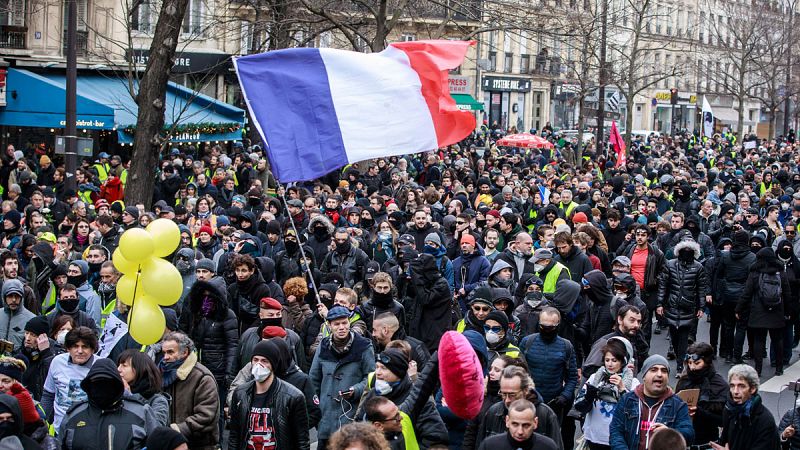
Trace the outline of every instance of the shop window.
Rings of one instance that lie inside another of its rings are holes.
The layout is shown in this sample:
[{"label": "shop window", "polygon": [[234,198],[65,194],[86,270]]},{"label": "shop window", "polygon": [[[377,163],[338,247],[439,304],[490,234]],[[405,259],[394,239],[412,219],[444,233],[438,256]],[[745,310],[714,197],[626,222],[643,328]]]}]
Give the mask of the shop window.
[{"label": "shop window", "polygon": [[189,0],[189,2],[184,20],[182,29],[183,33],[195,35],[201,34],[203,26],[202,21],[203,7],[202,0]]},{"label": "shop window", "polygon": [[[144,33],[150,33],[152,30],[152,13],[150,0],[142,0],[131,12],[131,29],[137,31]],[[130,3],[136,4],[135,0]]]},{"label": "shop window", "polygon": [[513,62],[513,54],[511,53],[506,53],[505,55],[504,66],[504,71],[509,74],[512,70]]},{"label": "shop window", "polygon": [[520,60],[520,72],[521,74],[525,74],[530,72],[530,55],[524,54],[522,54]]},{"label": "shop window", "polygon": [[497,63],[497,53],[495,52],[489,52],[489,67],[488,71],[496,71]]}]

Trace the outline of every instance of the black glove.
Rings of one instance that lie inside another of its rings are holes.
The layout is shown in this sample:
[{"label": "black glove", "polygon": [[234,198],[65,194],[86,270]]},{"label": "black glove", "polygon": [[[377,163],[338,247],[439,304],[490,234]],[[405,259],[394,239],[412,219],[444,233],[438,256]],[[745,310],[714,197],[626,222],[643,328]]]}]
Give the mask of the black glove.
[{"label": "black glove", "polygon": [[555,398],[551,400],[548,404],[554,411],[558,411],[562,410],[569,405],[569,401],[565,398],[560,395]]}]

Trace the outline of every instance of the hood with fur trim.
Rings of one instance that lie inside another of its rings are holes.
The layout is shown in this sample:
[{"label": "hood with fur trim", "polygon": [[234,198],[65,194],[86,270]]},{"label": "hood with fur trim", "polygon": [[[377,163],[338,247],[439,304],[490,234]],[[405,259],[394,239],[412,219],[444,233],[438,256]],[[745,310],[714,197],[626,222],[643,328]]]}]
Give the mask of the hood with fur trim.
[{"label": "hood with fur trim", "polygon": [[701,250],[699,244],[693,240],[689,239],[685,239],[680,242],[676,244],[673,250],[673,254],[677,256],[683,248],[689,248],[693,250],[695,260],[699,260],[701,255]]},{"label": "hood with fur trim", "polygon": [[307,228],[308,232],[313,234],[313,231],[317,224],[323,224],[326,226],[329,235],[334,235],[335,227],[330,219],[324,214],[318,214],[310,219]]}]

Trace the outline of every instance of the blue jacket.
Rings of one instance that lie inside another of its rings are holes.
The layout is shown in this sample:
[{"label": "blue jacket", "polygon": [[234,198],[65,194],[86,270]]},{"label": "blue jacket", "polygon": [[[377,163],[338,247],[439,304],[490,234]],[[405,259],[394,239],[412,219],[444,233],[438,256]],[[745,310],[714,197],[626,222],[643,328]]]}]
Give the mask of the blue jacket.
[{"label": "blue jacket", "polygon": [[[453,262],[454,291],[458,291],[463,287],[467,295],[482,282],[488,280],[491,267],[490,261],[476,251],[471,254],[458,256]],[[466,267],[466,276],[463,284],[461,273],[462,267]]]},{"label": "blue jacket", "polygon": [[543,403],[547,403],[561,395],[567,402],[572,403],[578,380],[577,365],[574,348],[570,341],[558,336],[551,342],[545,342],[538,333],[523,338],[519,346],[524,355],[532,377],[535,381],[537,390],[541,395]]},{"label": "blue jacket", "polygon": [[[350,349],[345,355],[338,356],[331,350],[330,337],[324,338],[316,351],[309,374],[312,384],[319,399],[319,405],[322,415],[321,419],[318,425],[318,434],[320,439],[327,439],[342,426],[354,420],[359,401],[365,389],[368,374],[375,371],[375,358],[371,342],[352,331],[354,340]],[[347,392],[352,386],[354,393],[349,399],[339,396],[339,392]]]},{"label": "blue jacket", "polygon": [[[610,445],[612,450],[638,450],[639,446],[641,421],[648,419],[647,412],[641,411],[641,407],[646,405],[643,400],[643,385],[639,385],[633,392],[626,393],[620,400],[615,410],[610,427]],[[695,433],[686,403],[669,389],[650,410],[656,415],[650,418],[649,422],[661,423],[681,433],[689,446],[693,443]]]}]

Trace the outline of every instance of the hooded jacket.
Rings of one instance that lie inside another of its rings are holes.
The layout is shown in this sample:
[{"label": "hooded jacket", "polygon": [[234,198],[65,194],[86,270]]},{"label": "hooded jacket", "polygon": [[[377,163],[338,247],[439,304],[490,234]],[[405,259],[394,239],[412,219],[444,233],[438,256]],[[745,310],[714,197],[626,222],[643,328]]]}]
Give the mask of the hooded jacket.
[{"label": "hooded jacket", "polygon": [[11,341],[14,345],[15,352],[21,348],[24,338],[24,330],[26,323],[36,315],[26,309],[22,301],[14,312],[8,307],[5,301],[6,297],[12,292],[18,294],[22,300],[23,294],[23,284],[17,279],[12,279],[3,283],[2,290],[3,308],[0,317],[0,338]]},{"label": "hooded jacket", "polygon": [[571,249],[567,255],[563,257],[560,253],[555,256],[554,260],[561,263],[569,269],[570,276],[573,281],[580,282],[582,277],[593,269],[591,262],[586,254],[576,246],[573,245]]},{"label": "hooded jacket", "polygon": [[422,254],[411,262],[411,289],[407,289],[407,294],[413,292],[412,300],[406,303],[410,307],[406,309],[408,328],[408,334],[424,342],[429,351],[433,352],[438,346],[439,341],[444,332],[451,328],[452,321],[451,308],[452,294],[445,278],[441,275],[436,267],[435,259],[432,255]]},{"label": "hooded jacket", "polygon": [[[229,307],[224,282],[221,277],[214,277],[209,282],[197,281],[191,289],[188,298],[188,304],[181,315],[180,320],[180,326],[193,340],[200,354],[200,362],[212,372],[219,385],[228,385],[236,375],[236,364],[237,348],[239,339],[237,317]],[[203,314],[204,303],[211,305],[211,309],[207,316]],[[207,294],[208,304],[205,300]]]},{"label": "hooded jacket", "polygon": [[[0,394],[0,404],[11,412],[13,419],[13,427],[12,434],[3,438],[0,442],[0,448],[16,448],[26,450],[38,450],[42,448],[36,441],[24,433],[24,424],[22,411],[18,401],[14,396],[7,394]],[[15,447],[5,446],[12,444],[12,440]],[[17,442],[22,445],[20,447]]]},{"label": "hooded jacket", "polygon": [[376,299],[374,291],[372,297],[361,305],[357,307],[357,312],[365,322],[368,330],[372,330],[372,326],[375,318],[382,314],[389,312],[396,316],[400,324],[400,330],[406,330],[406,312],[404,306],[390,296],[387,301],[382,299]]},{"label": "hooded jacket", "polygon": [[692,240],[684,240],[675,245],[675,254],[679,255],[684,248],[692,251],[694,256],[691,262],[683,261],[680,257],[667,261],[659,284],[658,305],[664,308],[663,316],[669,325],[678,327],[688,326],[705,303],[705,297],[710,294],[710,283],[704,267],[698,260],[700,256],[700,246]]},{"label": "hooded jacket", "polygon": [[[158,426],[151,410],[139,398],[125,394],[123,383],[115,363],[107,358],[97,359],[80,386],[86,390],[92,382],[102,379],[110,380],[119,394],[112,406],[104,410],[92,403],[91,398],[72,407],[61,422],[58,435],[64,449],[95,449],[99,448],[136,449],[144,448],[147,435]],[[109,436],[113,436],[113,443],[108,442]]]},{"label": "hooded jacket", "polygon": [[633,392],[629,392],[623,395],[614,411],[610,429],[610,435],[609,444],[613,450],[639,450],[641,446],[640,440],[649,441],[649,436],[641,436],[641,421],[646,420],[661,423],[681,433],[686,441],[687,445],[693,444],[695,433],[686,403],[673,393],[672,389],[668,388],[655,404],[648,408],[644,400],[644,385],[639,385]]},{"label": "hooded jacket", "polygon": [[178,311],[180,311],[184,304],[186,298],[196,279],[196,272],[195,268],[196,266],[195,251],[190,248],[181,248],[177,252],[173,261],[173,266],[177,260],[178,256],[187,257],[190,264],[186,272],[181,272],[180,271],[183,283],[183,291],[177,303],[179,306]]},{"label": "hooded jacket", "polygon": [[592,270],[583,276],[589,283],[589,289],[585,291],[589,301],[589,314],[584,317],[584,320],[589,320],[588,327],[584,326],[588,333],[589,342],[594,342],[601,337],[612,331],[617,319],[611,315],[611,307],[613,296],[604,273],[599,270]]},{"label": "hooded jacket", "polygon": [[731,304],[736,304],[741,297],[746,282],[749,276],[751,266],[755,263],[756,257],[750,250],[749,246],[740,244],[736,244],[727,252],[723,251],[716,268],[715,277],[718,281],[721,295],[724,303]]},{"label": "hooded jacket", "polygon": [[[763,248],[756,254],[756,261],[752,266],[742,294],[736,307],[736,313],[743,317],[748,317],[748,327],[768,329],[781,328],[785,327],[785,309],[795,309],[797,300],[791,296],[791,288],[784,267],[775,256],[772,248]],[[781,280],[781,291],[782,303],[770,312],[759,298],[759,279],[762,274],[773,274],[779,272]]]},{"label": "hooded jacket", "polygon": [[[328,217],[324,214],[319,214],[310,219],[307,229],[308,231],[308,238],[306,245],[312,249],[315,257],[315,261],[323,261],[325,257],[329,252],[330,245],[335,229],[334,225]],[[317,226],[326,228],[326,234],[323,236],[317,235],[314,231]]]},{"label": "hooded jacket", "polygon": [[[255,270],[252,276],[243,282],[236,281],[228,286],[228,297],[230,305],[238,317],[241,312],[249,314],[253,316],[257,316],[262,298],[269,296],[269,288],[265,282],[259,270]],[[250,324],[244,324],[246,327]]]}]

